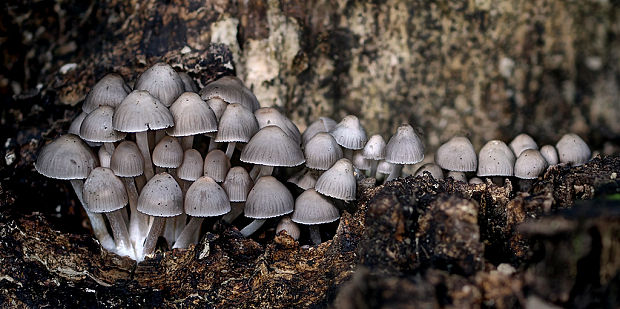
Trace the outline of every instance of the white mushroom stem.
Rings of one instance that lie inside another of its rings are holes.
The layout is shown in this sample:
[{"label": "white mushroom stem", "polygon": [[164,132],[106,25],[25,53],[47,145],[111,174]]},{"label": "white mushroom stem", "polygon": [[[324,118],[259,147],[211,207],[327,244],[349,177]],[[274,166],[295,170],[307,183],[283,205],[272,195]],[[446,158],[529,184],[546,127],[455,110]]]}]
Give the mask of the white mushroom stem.
[{"label": "white mushroom stem", "polygon": [[181,138],[181,141],[182,149],[185,150],[193,148],[193,146],[194,136],[192,135],[188,136],[185,136]]},{"label": "white mushroom stem", "polygon": [[136,142],[139,149],[144,159],[144,175],[147,181],[151,179],[154,175],[154,171],[150,153],[149,149],[148,136],[147,131],[142,132],[136,132]]},{"label": "white mushroom stem", "polygon": [[92,228],[96,238],[106,250],[110,251],[114,251],[115,247],[115,244],[113,239],[108,232],[103,216],[100,214],[93,213],[88,210],[83,200],[83,188],[84,180],[75,179],[70,181],[74,190],[88,217]]},{"label": "white mushroom stem", "polygon": [[250,171],[249,174],[252,180],[256,180],[258,175],[260,171],[261,166],[259,165],[254,165]]},{"label": "white mushroom stem", "polygon": [[115,147],[113,142],[105,142],[104,145],[105,149],[110,155],[114,153]]},{"label": "white mushroom stem", "polygon": [[230,224],[243,213],[245,204],[244,202],[239,203],[237,202],[231,202],[231,211],[222,217],[222,220],[227,223]]},{"label": "white mushroom stem", "polygon": [[114,238],[116,244],[117,252],[121,255],[126,255],[134,258],[134,251],[130,241],[128,232],[127,227],[125,223],[120,209],[112,212],[106,213],[111,228],[113,232]]},{"label": "white mushroom stem", "polygon": [[226,156],[227,156],[229,160],[231,159],[234,152],[236,146],[236,142],[229,142],[227,146],[226,152]]},{"label": "white mushroom stem", "polygon": [[168,246],[172,246],[174,244],[175,240],[175,230],[176,220],[178,219],[178,215],[167,219],[165,225],[164,232],[163,230],[163,235],[166,240],[168,244]]},{"label": "white mushroom stem", "polygon": [[185,227],[173,246],[173,249],[178,248],[187,248],[191,244],[193,244],[194,235],[196,230],[199,230],[205,217],[191,217],[190,221]]},{"label": "white mushroom stem", "polygon": [[371,177],[375,178],[376,177],[376,173],[379,161],[377,160],[370,160],[371,165],[370,176]]},{"label": "white mushroom stem", "polygon": [[207,153],[217,148],[217,145],[215,141],[215,137],[210,137],[209,142],[208,150]]},{"label": "white mushroom stem", "polygon": [[273,166],[260,166],[260,170],[258,174],[256,179],[260,179],[260,177],[267,176],[271,176],[273,172],[274,168]]},{"label": "white mushroom stem", "polygon": [[142,248],[142,245],[147,234],[148,233],[149,217],[146,215],[137,211],[138,192],[133,178],[122,177],[125,187],[127,191],[131,214],[129,222],[129,237],[136,251],[136,256],[140,256]]},{"label": "white mushroom stem", "polygon": [[249,224],[240,231],[241,233],[244,237],[248,237],[257,231],[266,221],[266,219],[255,219],[254,221]]},{"label": "white mushroom stem", "polygon": [[349,159],[347,160],[354,161],[352,160],[353,156],[353,151],[354,150],[343,147],[343,152],[344,158]]},{"label": "white mushroom stem", "polygon": [[151,227],[147,236],[144,243],[143,251],[144,255],[148,255],[153,253],[156,247],[157,242],[158,238],[163,232],[165,226],[166,218],[164,217],[154,217]]},{"label": "white mushroom stem", "polygon": [[385,182],[387,182],[397,178],[400,177],[403,166],[402,164],[395,164],[391,172],[386,179]]},{"label": "white mushroom stem", "polygon": [[319,225],[310,225],[309,228],[310,236],[312,241],[314,245],[319,245],[322,241],[320,233]]}]

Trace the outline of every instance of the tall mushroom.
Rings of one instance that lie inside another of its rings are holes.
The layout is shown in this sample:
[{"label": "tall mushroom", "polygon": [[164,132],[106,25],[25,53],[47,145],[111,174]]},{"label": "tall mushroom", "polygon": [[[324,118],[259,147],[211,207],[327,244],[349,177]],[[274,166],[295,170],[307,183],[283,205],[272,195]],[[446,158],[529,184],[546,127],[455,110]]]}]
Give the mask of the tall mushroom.
[{"label": "tall mushroom", "polygon": [[135,90],[143,90],[147,91],[161,102],[165,107],[170,107],[175,100],[185,91],[185,87],[181,78],[175,70],[168,64],[160,62],[155,64],[141,74],[137,80],[135,86]]},{"label": "tall mushroom", "polygon": [[216,136],[215,141],[219,143],[228,143],[226,151],[226,156],[231,159],[237,143],[247,143],[258,130],[259,129],[257,121],[254,115],[251,111],[239,104],[233,103],[234,104],[229,104],[221,117],[219,123],[219,129]]},{"label": "tall mushroom", "polygon": [[379,161],[384,160],[386,155],[386,143],[382,136],[378,134],[372,135],[364,147],[362,152],[362,156],[367,160],[369,160],[370,166],[370,177],[376,177],[376,172]]},{"label": "tall mushroom", "polygon": [[332,222],[338,220],[340,216],[338,209],[332,204],[330,200],[313,189],[307,190],[298,197],[295,202],[295,209],[291,216],[292,221],[299,224],[308,225],[310,233],[311,239],[316,246],[322,242],[319,227],[318,225]]},{"label": "tall mushroom", "polygon": [[292,196],[288,189],[274,177],[270,176],[265,176],[258,179],[250,192],[249,192],[244,211],[246,217],[254,219],[254,221],[242,229],[241,233],[244,237],[248,237],[258,230],[264,223],[267,219],[281,216],[293,212],[294,208],[294,201]]},{"label": "tall mushroom", "polygon": [[109,106],[100,106],[85,117],[80,128],[80,137],[86,141],[93,142],[100,142],[104,143],[105,148],[110,155],[114,152],[114,143],[125,138],[126,133],[114,130],[112,123],[114,112],[114,108]]},{"label": "tall mushroom", "polygon": [[240,158],[241,161],[260,165],[260,171],[257,178],[266,175],[271,175],[275,166],[293,167],[303,164],[305,160],[302,152],[300,146],[277,126],[267,126],[257,132],[247,144],[242,151]]},{"label": "tall mushroom", "polygon": [[590,149],[586,143],[578,135],[571,133],[563,135],[556,145],[556,148],[558,152],[560,163],[567,163],[573,166],[579,166],[585,164],[590,159],[591,153]]},{"label": "tall mushroom", "polygon": [[254,183],[245,168],[237,166],[229,170],[225,180],[222,185],[228,196],[228,198],[231,203],[231,211],[222,218],[223,222],[231,223],[243,212],[247,196],[252,188]]},{"label": "tall mushroom", "polygon": [[393,135],[388,142],[385,148],[386,156],[384,161],[394,164],[392,171],[385,181],[390,181],[400,176],[403,166],[407,164],[415,164],[422,161],[424,158],[424,145],[412,126],[408,124],[403,124],[398,127],[396,134]]},{"label": "tall mushroom", "polygon": [[174,120],[174,127],[167,129],[167,134],[171,136],[182,138],[182,145],[184,150],[192,148],[194,136],[200,134],[216,132],[218,124],[216,116],[212,109],[195,93],[191,92],[185,92],[178,97],[170,107],[170,111]]},{"label": "tall mushroom", "polygon": [[344,148],[344,157],[352,161],[353,154],[353,150],[358,150],[363,148],[367,140],[366,133],[359,120],[356,116],[348,115],[341,120],[341,122],[336,125],[330,133],[334,138],[338,144]]}]

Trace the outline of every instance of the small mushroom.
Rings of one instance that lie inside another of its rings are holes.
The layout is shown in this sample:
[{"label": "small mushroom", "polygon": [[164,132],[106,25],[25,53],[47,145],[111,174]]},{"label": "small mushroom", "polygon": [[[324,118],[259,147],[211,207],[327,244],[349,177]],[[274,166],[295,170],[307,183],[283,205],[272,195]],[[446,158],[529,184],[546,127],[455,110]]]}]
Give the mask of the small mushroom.
[{"label": "small mushroom", "polygon": [[284,231],[295,240],[298,240],[300,235],[300,230],[298,226],[295,222],[293,222],[289,216],[284,216],[280,221],[277,226],[276,229],[276,234],[278,234],[283,231]]},{"label": "small mushroom", "polygon": [[224,76],[206,85],[200,92],[202,99],[208,102],[212,100],[221,100],[229,104],[236,103],[244,106],[252,112],[261,107],[256,97],[248,88],[243,85],[243,82],[236,77],[232,76]]},{"label": "small mushroom", "polygon": [[235,149],[236,143],[246,143],[255,135],[259,128],[257,121],[254,115],[251,111],[239,104],[234,103],[228,105],[219,122],[219,128],[214,142],[222,143],[223,142],[228,143],[226,151],[226,156],[230,159],[232,156]]},{"label": "small mushroom", "polygon": [[357,183],[353,171],[353,164],[347,159],[344,158],[339,160],[329,169],[322,174],[317,180],[315,187],[316,191],[324,195],[345,201],[350,201],[355,200]]},{"label": "small mushroom", "polygon": [[493,182],[500,186],[503,185],[503,177],[511,177],[514,173],[513,169],[515,161],[515,157],[512,151],[504,142],[497,140],[493,140],[486,143],[480,150],[478,158],[478,167],[477,176],[482,177],[492,177]]},{"label": "small mushroom", "polygon": [[518,135],[511,141],[511,142],[509,146],[512,150],[513,151],[515,156],[518,157],[524,150],[531,149],[538,149],[538,147],[536,143],[532,137],[527,134],[523,133]]},{"label": "small mushroom", "polygon": [[565,135],[557,142],[556,147],[559,157],[560,163],[567,163],[573,166],[579,166],[587,163],[590,158],[591,154],[590,148],[588,146],[578,135],[571,133]]},{"label": "small mushroom", "polygon": [[315,187],[316,181],[317,181],[315,177],[311,171],[307,169],[303,169],[298,173],[294,175],[287,180],[287,182],[295,184],[298,187],[304,191]]},{"label": "small mushroom", "polygon": [[545,159],[550,166],[553,165],[557,165],[559,162],[558,154],[554,146],[550,145],[543,145],[540,150],[541,154]]},{"label": "small mushroom", "polygon": [[385,148],[386,154],[385,161],[394,164],[391,174],[387,177],[386,182],[396,178],[400,176],[403,166],[409,164],[415,164],[422,161],[424,158],[424,146],[421,140],[412,127],[408,124],[403,124],[398,127],[396,134],[391,137]]},{"label": "small mushroom", "polygon": [[302,140],[301,135],[298,128],[292,121],[282,114],[274,107],[262,107],[254,112],[255,117],[258,122],[259,128],[261,129],[267,126],[274,125],[279,127],[290,137],[298,144],[301,144]]},{"label": "small mushroom", "polygon": [[[84,112],[82,112],[75,117],[71,123],[69,129],[67,133],[72,134],[79,136],[80,132],[81,124],[88,114]],[[85,141],[89,147],[97,147],[102,145],[102,143],[100,143]]]},{"label": "small mushroom", "polygon": [[436,163],[444,169],[449,171],[464,172],[471,172],[476,171],[477,165],[477,156],[473,146],[468,138],[457,136],[440,146],[437,151],[435,158]]},{"label": "small mushroom", "polygon": [[386,143],[382,136],[377,134],[370,137],[370,138],[364,147],[362,153],[363,157],[370,162],[370,177],[376,177],[376,172],[379,161],[384,160],[386,156]]},{"label": "small mushroom", "polygon": [[185,92],[178,97],[170,107],[170,112],[174,120],[174,127],[167,129],[166,133],[171,136],[178,137],[182,139],[183,150],[192,148],[195,135],[216,132],[218,128],[218,121],[214,112],[196,93],[190,92]]},{"label": "small mushroom", "polygon": [[467,183],[467,178],[464,172],[454,171],[449,171],[446,177],[447,178],[452,178],[453,180],[462,182]]},{"label": "small mushroom", "polygon": [[153,96],[159,100],[165,107],[170,107],[175,100],[185,91],[185,87],[181,78],[177,72],[168,64],[160,62],[155,64],[141,74],[136,82],[135,89],[148,91]]},{"label": "small mushroom", "polygon": [[362,174],[366,171],[370,171],[371,167],[371,163],[370,160],[366,159],[363,155],[362,151],[358,150],[359,151],[354,151],[353,157],[353,161],[352,162],[355,168],[357,168]]},{"label": "small mushroom", "polygon": [[306,129],[302,135],[302,141],[305,146],[316,134],[321,133],[328,133],[337,125],[336,121],[330,118],[326,117],[321,117],[309,125]]},{"label": "small mushroom", "polygon": [[113,153],[114,149],[114,144],[112,144],[125,138],[126,133],[120,132],[113,129],[112,122],[114,112],[114,108],[109,106],[100,106],[85,117],[80,128],[80,137],[87,142],[103,143],[108,153]]},{"label": "small mushroom", "polygon": [[[183,161],[176,171],[178,179],[184,196],[193,182],[203,176],[203,160],[201,154],[195,149],[186,149],[183,155]],[[175,228],[174,239],[178,239],[184,228],[187,220],[185,212],[174,219],[174,224]]]},{"label": "small mushroom", "polygon": [[128,94],[131,90],[126,84],[121,76],[115,73],[109,73],[96,83],[88,94],[82,106],[82,110],[86,113],[90,113],[101,106],[109,106],[113,108],[116,108]]},{"label": "small mushroom", "polygon": [[367,140],[366,133],[359,120],[356,116],[348,115],[339,123],[333,129],[330,133],[334,138],[338,144],[342,146],[344,150],[344,157],[352,161],[353,154],[353,150],[358,150],[363,148]]},{"label": "small mushroom", "polygon": [[267,219],[277,217],[291,213],[294,209],[294,201],[292,196],[288,189],[274,177],[270,176],[265,176],[258,179],[250,192],[249,192],[244,211],[246,217],[254,219],[255,220],[240,231],[244,237],[248,237],[258,230],[264,223]]},{"label": "small mushroom", "polygon": [[240,158],[241,161],[248,163],[256,164],[261,166],[257,178],[259,178],[264,175],[271,175],[275,166],[292,167],[303,164],[305,160],[302,152],[300,146],[277,126],[267,126],[258,131],[246,145],[242,151]]},{"label": "small mushroom", "polygon": [[469,179],[468,184],[473,185],[482,184],[484,183],[483,180],[477,177],[471,177],[473,178]]},{"label": "small mushroom", "polygon": [[205,158],[204,165],[204,175],[213,178],[216,182],[220,183],[224,181],[231,167],[231,164],[229,159],[224,152],[218,149],[216,149],[209,152]]},{"label": "small mushroom", "polygon": [[393,170],[395,165],[384,160],[381,160],[378,165],[377,168],[377,180],[380,180],[381,178],[385,178],[392,173]]},{"label": "small mushroom", "polygon": [[197,93],[198,89],[193,79],[185,72],[178,72],[178,74],[182,81],[184,86],[185,92],[192,92]]},{"label": "small mushroom", "polygon": [[222,218],[223,222],[232,223],[243,211],[248,194],[253,187],[254,183],[245,168],[237,166],[230,169],[222,186],[226,192],[231,203],[231,211]]},{"label": "small mushroom", "polygon": [[306,166],[309,168],[319,170],[328,170],[335,162],[343,157],[343,153],[341,147],[336,142],[332,135],[322,132],[315,135],[306,143],[304,150],[306,161]]},{"label": "small mushroom", "polygon": [[309,225],[310,235],[313,242],[316,246],[322,242],[319,227],[320,224],[330,223],[339,219],[340,215],[338,209],[332,204],[330,200],[313,189],[307,190],[298,197],[295,202],[295,209],[291,217],[292,221],[299,224]]},{"label": "small mushroom", "polygon": [[544,172],[547,167],[547,162],[539,151],[535,149],[525,149],[517,159],[515,163],[514,170],[514,176],[520,179],[519,184],[521,191],[528,191],[532,184],[534,179],[536,179]]},{"label": "small mushroom", "polygon": [[419,167],[414,174],[414,176],[420,176],[424,174],[425,172],[430,174],[433,178],[437,180],[441,180],[445,178],[444,177],[443,172],[441,167],[434,163],[427,163]]}]

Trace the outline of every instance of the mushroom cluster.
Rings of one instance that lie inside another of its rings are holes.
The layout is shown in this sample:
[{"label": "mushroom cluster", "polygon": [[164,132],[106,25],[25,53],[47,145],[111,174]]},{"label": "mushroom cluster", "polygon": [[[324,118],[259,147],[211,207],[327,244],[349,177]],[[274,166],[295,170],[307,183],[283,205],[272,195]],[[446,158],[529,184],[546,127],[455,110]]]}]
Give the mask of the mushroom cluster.
[{"label": "mushroom cluster", "polygon": [[[323,116],[314,122],[301,134],[296,125],[276,108],[262,107],[252,92],[237,77],[225,76],[207,84],[200,92],[189,76],[164,63],[157,63],[140,75],[131,89],[119,74],[108,74],[95,84],[82,105],[82,111],[72,123],[69,132],[43,147],[35,164],[36,170],[47,177],[69,180],[89,219],[95,235],[105,249],[140,261],[155,250],[159,238],[163,236],[169,248],[186,248],[200,239],[205,217],[220,217],[221,221],[235,225],[241,215],[253,221],[239,230],[247,238],[260,229],[267,220],[278,221],[276,232],[284,231],[297,240],[301,234],[300,225],[307,225],[309,238],[315,245],[323,241],[319,226],[338,220],[344,204],[356,200],[358,178],[369,176],[388,181],[401,176],[403,166],[416,164],[424,160],[424,144],[411,125],[403,123],[387,143],[380,134],[367,138],[366,131],[356,116],[348,115],[339,122]],[[440,147],[435,157],[436,164],[424,164],[415,174],[429,173],[436,178],[443,178],[444,169],[449,177],[467,182],[466,173],[477,172],[478,177],[516,177],[533,180],[550,164],[568,162],[574,165],[582,164],[590,158],[589,148],[577,135],[567,134],[555,146],[544,146],[539,150],[529,136],[518,137],[508,146],[500,141],[491,141],[480,150],[478,160],[473,146],[466,137],[455,137]],[[209,140],[208,144],[194,141],[196,137]],[[290,191],[287,182],[299,187]]]}]

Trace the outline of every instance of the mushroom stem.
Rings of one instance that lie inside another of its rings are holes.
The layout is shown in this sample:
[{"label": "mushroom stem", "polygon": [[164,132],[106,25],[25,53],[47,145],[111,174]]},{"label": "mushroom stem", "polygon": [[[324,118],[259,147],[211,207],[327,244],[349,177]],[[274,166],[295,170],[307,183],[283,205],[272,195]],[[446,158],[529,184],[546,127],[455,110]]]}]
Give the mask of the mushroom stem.
[{"label": "mushroom stem", "polygon": [[138,191],[139,194],[141,192],[143,187],[144,187],[146,183],[146,179],[144,175],[143,174],[135,178],[135,184]]},{"label": "mushroom stem", "polygon": [[130,241],[128,232],[127,227],[125,223],[120,209],[115,211],[107,213],[106,214],[111,227],[116,245],[117,251],[119,255],[126,255],[134,258],[134,251]]},{"label": "mushroom stem", "polygon": [[141,244],[143,243],[148,231],[149,220],[148,216],[137,211],[138,192],[133,178],[126,177],[122,177],[125,187],[127,191],[131,214],[129,222],[129,237],[136,251],[136,256],[140,256],[142,248]]},{"label": "mushroom stem", "polygon": [[310,225],[309,228],[310,236],[312,241],[314,245],[318,245],[321,243],[322,243],[320,232],[319,225]]},{"label": "mushroom stem", "polygon": [[150,153],[149,149],[148,136],[147,131],[143,132],[136,132],[136,142],[139,149],[144,159],[144,175],[147,181],[151,179],[154,175],[154,171]]},{"label": "mushroom stem", "polygon": [[244,237],[248,237],[257,231],[266,221],[266,219],[256,219],[253,221],[245,227],[240,231],[241,233]]},{"label": "mushroom stem", "polygon": [[243,213],[245,203],[239,203],[231,202],[231,211],[222,217],[222,220],[228,224],[232,224],[233,221]]},{"label": "mushroom stem", "polygon": [[271,176],[273,172],[274,168],[273,166],[261,166],[258,174],[256,179],[259,179],[264,176]]},{"label": "mushroom stem", "polygon": [[148,255],[153,253],[155,249],[157,242],[158,238],[162,233],[164,229],[165,225],[166,219],[165,217],[155,217],[152,223],[151,228],[148,233],[144,243],[143,252],[144,255]]},{"label": "mushroom stem", "polygon": [[114,153],[115,148],[114,143],[110,142],[105,142],[104,145],[105,150],[110,154],[110,155]]},{"label": "mushroom stem", "polygon": [[395,164],[391,172],[387,178],[386,178],[385,182],[387,182],[397,178],[400,177],[403,166],[402,164]]},{"label": "mushroom stem", "polygon": [[254,181],[256,180],[258,175],[260,171],[261,166],[259,165],[254,165],[250,171],[249,174],[252,180]]},{"label": "mushroom stem", "polygon": [[160,130],[156,130],[155,133],[155,145],[159,143],[161,140],[162,139],[166,136],[165,132],[166,131],[162,129]]},{"label": "mushroom stem", "polygon": [[178,218],[178,216],[168,218],[166,221],[163,233],[163,237],[165,238],[167,243],[170,248],[175,241],[175,229],[176,221]]},{"label": "mushroom stem", "polygon": [[236,143],[237,142],[229,142],[227,146],[226,152],[226,156],[227,156],[229,160],[231,159],[235,149]]},{"label": "mushroom stem", "polygon": [[372,162],[370,162],[371,164],[370,177],[375,178],[376,178],[376,173],[379,161],[377,160],[369,160]]},{"label": "mushroom stem", "polygon": [[210,137],[208,150],[207,153],[217,148],[217,145],[215,141],[215,137]]},{"label": "mushroom stem", "polygon": [[187,248],[190,244],[194,243],[193,241],[194,235],[196,230],[199,230],[205,217],[191,217],[190,221],[185,227],[172,248]]},{"label": "mushroom stem", "polygon": [[343,146],[343,150],[344,158],[345,158],[351,161],[352,161],[353,155],[353,151],[352,149],[344,148]]},{"label": "mushroom stem", "polygon": [[96,238],[106,250],[110,251],[114,251],[115,244],[113,239],[108,232],[103,216],[100,214],[93,213],[88,210],[83,200],[83,188],[84,180],[74,179],[70,181],[75,192],[81,204],[89,219],[92,228]]},{"label": "mushroom stem", "polygon": [[185,136],[181,138],[181,141],[182,149],[185,150],[193,148],[193,146],[194,136],[192,135],[188,136]]}]

